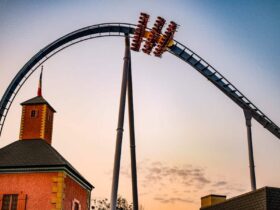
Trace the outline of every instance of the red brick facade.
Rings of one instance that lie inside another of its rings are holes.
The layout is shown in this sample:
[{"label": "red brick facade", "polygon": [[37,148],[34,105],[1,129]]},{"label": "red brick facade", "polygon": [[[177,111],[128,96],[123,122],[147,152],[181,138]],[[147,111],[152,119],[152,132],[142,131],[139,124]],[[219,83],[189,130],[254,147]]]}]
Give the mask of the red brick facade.
[{"label": "red brick facade", "polygon": [[[22,115],[20,133],[20,139],[39,139],[40,137],[41,129],[41,125],[43,114],[43,106],[41,105],[31,105],[29,106],[23,106],[22,109]],[[31,117],[31,111],[33,111],[33,109],[36,113],[34,117]]]},{"label": "red brick facade", "polygon": [[2,198],[4,194],[19,194],[24,195],[19,198],[18,206],[17,210],[26,210],[24,209],[33,210],[49,210],[53,207],[51,203],[52,179],[53,177],[57,176],[57,173],[17,173],[13,174],[0,174],[0,178],[1,182],[0,187],[0,195],[1,197],[0,206],[2,206]]},{"label": "red brick facade", "polygon": [[42,139],[46,140],[50,145],[51,143],[52,138],[53,122],[53,113],[54,113],[47,104],[39,104],[35,105],[23,105],[22,110],[22,115],[20,133],[20,140],[38,139]]},{"label": "red brick facade", "polygon": [[46,114],[45,118],[46,117],[45,121],[46,123],[45,122],[44,134],[44,138],[50,145],[52,140],[53,124],[53,117],[54,113],[51,109],[47,108],[46,110]]},{"label": "red brick facade", "polygon": [[71,210],[73,209],[73,201],[77,201],[80,205],[80,210],[86,210],[90,209],[88,208],[90,200],[90,192],[89,192],[82,188],[81,187],[79,184],[69,177],[67,176],[65,179],[65,187],[66,185],[65,196],[63,202],[64,209]]},{"label": "red brick facade", "polygon": [[64,172],[42,172],[38,173],[34,172],[35,173],[20,173],[4,174],[0,174],[0,208],[2,207],[2,203],[3,195],[8,194],[14,194],[18,195],[18,199],[17,210],[53,210],[57,209],[72,210],[73,205],[75,201],[80,204],[80,210],[88,210],[90,197],[90,192],[84,188],[78,183],[70,177]]}]

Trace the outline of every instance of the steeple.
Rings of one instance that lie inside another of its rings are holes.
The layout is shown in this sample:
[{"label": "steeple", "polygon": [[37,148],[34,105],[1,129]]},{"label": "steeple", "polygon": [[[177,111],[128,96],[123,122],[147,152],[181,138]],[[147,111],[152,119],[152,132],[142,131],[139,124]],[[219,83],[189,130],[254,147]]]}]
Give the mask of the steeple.
[{"label": "steeple", "polygon": [[19,139],[24,140],[39,139],[44,140],[50,144],[52,140],[53,120],[53,115],[55,111],[52,107],[42,96],[42,78],[43,68],[42,66],[40,75],[38,88],[37,92],[37,96],[20,104],[22,105],[22,112],[20,132]]},{"label": "steeple", "polygon": [[42,96],[42,80],[43,68],[43,64],[41,67],[41,71],[40,75],[38,88],[37,92],[37,96]]}]

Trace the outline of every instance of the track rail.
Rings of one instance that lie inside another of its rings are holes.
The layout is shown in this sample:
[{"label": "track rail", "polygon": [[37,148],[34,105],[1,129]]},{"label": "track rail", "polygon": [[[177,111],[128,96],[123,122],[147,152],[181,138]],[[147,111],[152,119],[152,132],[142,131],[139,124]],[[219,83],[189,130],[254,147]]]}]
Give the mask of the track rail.
[{"label": "track rail", "polygon": [[169,48],[169,52],[173,54],[184,61],[190,65],[194,68],[205,77],[219,89],[231,99],[239,106],[244,110],[248,110],[252,115],[252,117],[267,129],[273,134],[280,139],[280,130],[278,126],[271,120],[256,106],[240,91],[212,66],[194,52],[179,42],[175,41],[176,44]]},{"label": "track rail", "polygon": [[[1,135],[5,121],[11,106],[17,94],[26,81],[39,66],[57,53],[64,49],[80,42],[99,37],[114,36],[124,36],[127,34],[131,35],[134,33],[135,25],[127,23],[104,23],[83,28],[70,33],[58,39],[45,47],[32,57],[19,71],[9,85],[4,94],[0,102],[0,135]],[[280,128],[271,120],[233,85],[220,73],[197,54],[179,42],[175,41],[175,44],[167,49],[170,53],[176,56],[190,65],[205,77],[244,110],[250,111],[254,119],[262,125],[278,138],[280,139]]]}]

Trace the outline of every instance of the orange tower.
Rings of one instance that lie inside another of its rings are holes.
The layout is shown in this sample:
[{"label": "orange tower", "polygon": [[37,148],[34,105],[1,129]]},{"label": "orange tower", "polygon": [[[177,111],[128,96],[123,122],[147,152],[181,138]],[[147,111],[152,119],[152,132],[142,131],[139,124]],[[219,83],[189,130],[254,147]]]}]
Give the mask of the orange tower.
[{"label": "orange tower", "polygon": [[42,96],[42,71],[41,71],[39,83],[37,96],[20,104],[22,105],[22,114],[19,139],[22,140],[40,139],[44,140],[50,144],[52,140],[53,122],[53,116],[55,111],[52,107]]}]

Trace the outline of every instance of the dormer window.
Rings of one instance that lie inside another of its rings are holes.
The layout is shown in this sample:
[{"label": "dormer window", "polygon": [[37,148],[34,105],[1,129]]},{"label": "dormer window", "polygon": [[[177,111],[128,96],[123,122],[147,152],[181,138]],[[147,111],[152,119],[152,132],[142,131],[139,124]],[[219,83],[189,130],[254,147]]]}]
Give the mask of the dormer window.
[{"label": "dormer window", "polygon": [[38,113],[38,111],[36,110],[31,110],[31,116],[30,114],[31,118],[33,118],[37,117]]}]

